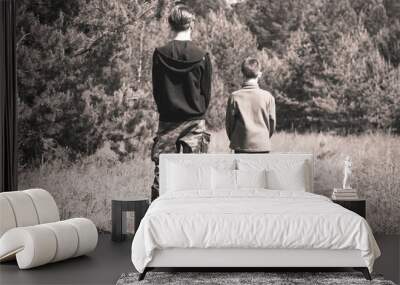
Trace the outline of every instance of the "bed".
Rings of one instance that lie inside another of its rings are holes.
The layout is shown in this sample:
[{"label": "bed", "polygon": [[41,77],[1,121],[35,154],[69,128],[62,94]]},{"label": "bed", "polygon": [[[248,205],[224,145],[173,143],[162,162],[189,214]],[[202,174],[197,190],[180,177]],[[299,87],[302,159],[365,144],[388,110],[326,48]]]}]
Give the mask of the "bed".
[{"label": "bed", "polygon": [[313,194],[314,162],[312,154],[292,154],[274,153],[268,154],[164,154],[160,155],[160,197],[153,202],[139,226],[132,244],[132,262],[140,274],[139,279],[143,279],[147,271],[154,268],[213,267],[256,268],[285,267],[350,267],[361,270],[366,278],[370,280],[374,261],[381,254],[369,226],[365,219],[333,202],[325,196]]}]

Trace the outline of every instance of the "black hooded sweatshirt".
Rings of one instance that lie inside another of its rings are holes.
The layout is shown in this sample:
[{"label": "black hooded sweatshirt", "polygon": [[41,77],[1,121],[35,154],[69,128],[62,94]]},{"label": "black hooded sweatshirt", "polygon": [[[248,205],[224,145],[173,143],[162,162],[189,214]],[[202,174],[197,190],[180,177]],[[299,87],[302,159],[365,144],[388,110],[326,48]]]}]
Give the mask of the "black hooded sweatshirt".
[{"label": "black hooded sweatshirt", "polygon": [[161,47],[155,49],[153,56],[152,81],[153,81],[153,94],[160,116],[160,121],[171,122],[179,122],[200,119],[204,118],[206,112],[210,101],[212,68],[209,54],[203,51],[190,41],[180,41],[174,40]]}]

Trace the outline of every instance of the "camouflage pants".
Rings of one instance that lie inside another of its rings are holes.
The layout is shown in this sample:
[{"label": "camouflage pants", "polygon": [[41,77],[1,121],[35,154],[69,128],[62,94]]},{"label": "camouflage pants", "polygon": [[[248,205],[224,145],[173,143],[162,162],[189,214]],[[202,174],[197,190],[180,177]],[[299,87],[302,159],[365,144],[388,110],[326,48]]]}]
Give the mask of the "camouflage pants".
[{"label": "camouflage pants", "polygon": [[205,153],[208,151],[208,147],[210,140],[210,134],[206,132],[205,124],[205,120],[192,120],[194,121],[176,122],[164,122],[160,121],[159,124],[157,135],[154,139],[151,154],[151,158],[155,165],[154,175],[155,175],[151,193],[151,199],[152,201],[159,196],[159,155],[162,153]]}]

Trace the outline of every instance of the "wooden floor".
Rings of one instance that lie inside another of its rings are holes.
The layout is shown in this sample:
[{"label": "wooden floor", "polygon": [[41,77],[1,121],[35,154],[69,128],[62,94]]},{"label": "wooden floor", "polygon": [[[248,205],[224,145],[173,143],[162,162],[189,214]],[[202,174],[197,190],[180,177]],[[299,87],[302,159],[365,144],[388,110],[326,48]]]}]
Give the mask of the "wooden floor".
[{"label": "wooden floor", "polygon": [[[97,249],[89,255],[52,264],[28,270],[19,270],[15,262],[9,262],[0,265],[0,285],[23,284],[115,284],[121,274],[125,272],[132,272],[134,269],[130,259],[130,251],[131,241],[129,240],[119,243],[112,242],[109,234],[100,234],[99,241]],[[381,249],[383,255],[376,261],[374,273],[381,273],[387,278],[398,284],[400,281],[400,236],[383,236],[377,235],[376,238]]]}]

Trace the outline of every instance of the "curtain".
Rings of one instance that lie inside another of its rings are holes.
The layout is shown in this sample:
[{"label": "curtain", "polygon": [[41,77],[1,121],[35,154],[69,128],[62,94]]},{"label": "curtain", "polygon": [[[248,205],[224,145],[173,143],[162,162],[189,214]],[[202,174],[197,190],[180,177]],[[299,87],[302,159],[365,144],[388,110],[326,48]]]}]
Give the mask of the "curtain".
[{"label": "curtain", "polygon": [[16,131],[16,106],[17,102],[16,97],[16,67],[15,44],[15,0],[0,0],[0,89],[0,133],[1,137],[0,144],[0,191],[17,191],[17,154]]}]

